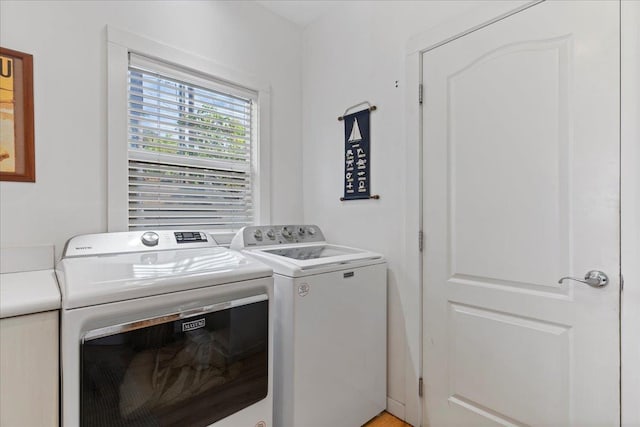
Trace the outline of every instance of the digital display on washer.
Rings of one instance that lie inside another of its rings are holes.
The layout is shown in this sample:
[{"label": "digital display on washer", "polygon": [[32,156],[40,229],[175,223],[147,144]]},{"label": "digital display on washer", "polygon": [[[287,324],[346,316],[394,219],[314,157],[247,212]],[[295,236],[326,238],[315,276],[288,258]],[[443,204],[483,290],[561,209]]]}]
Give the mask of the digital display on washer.
[{"label": "digital display on washer", "polygon": [[299,260],[304,260],[324,258],[345,255],[357,253],[358,251],[335,247],[326,245],[320,246],[311,246],[280,249],[266,250],[263,252]]}]

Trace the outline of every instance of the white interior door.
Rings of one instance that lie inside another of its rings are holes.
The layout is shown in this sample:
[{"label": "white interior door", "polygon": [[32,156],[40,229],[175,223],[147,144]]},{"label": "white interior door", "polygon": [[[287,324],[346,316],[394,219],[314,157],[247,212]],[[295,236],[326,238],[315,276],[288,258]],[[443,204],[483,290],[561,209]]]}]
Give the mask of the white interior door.
[{"label": "white interior door", "polygon": [[[619,3],[615,1],[546,1],[423,54],[424,227],[426,235],[424,262],[424,319],[425,424],[436,425],[619,426]],[[562,276],[583,277],[588,270],[601,270],[609,276],[609,285],[598,288],[574,281],[557,282]]]}]

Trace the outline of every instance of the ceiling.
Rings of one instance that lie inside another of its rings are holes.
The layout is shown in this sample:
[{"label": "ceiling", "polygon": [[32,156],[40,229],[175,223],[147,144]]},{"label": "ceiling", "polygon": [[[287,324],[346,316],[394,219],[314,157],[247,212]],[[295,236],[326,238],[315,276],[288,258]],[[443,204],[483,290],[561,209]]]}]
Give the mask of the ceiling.
[{"label": "ceiling", "polygon": [[320,17],[328,11],[337,8],[342,2],[338,0],[256,0],[256,2],[278,15],[302,27],[306,26]]}]

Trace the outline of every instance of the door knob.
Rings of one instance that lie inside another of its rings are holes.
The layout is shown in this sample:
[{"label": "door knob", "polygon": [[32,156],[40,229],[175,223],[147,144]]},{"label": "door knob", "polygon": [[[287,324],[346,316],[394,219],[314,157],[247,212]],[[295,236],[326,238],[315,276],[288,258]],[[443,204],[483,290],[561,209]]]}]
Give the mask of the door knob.
[{"label": "door knob", "polygon": [[604,272],[596,270],[591,270],[585,274],[584,279],[575,278],[571,277],[562,277],[557,283],[562,284],[564,280],[572,280],[580,282],[596,288],[605,287],[609,282],[608,276]]}]

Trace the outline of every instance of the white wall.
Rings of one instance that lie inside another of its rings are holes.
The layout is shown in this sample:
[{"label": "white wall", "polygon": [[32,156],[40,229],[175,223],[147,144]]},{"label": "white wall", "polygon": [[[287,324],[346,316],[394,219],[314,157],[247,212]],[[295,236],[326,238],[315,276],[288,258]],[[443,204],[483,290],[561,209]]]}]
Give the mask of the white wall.
[{"label": "white wall", "polygon": [[0,38],[1,46],[34,54],[36,183],[1,182],[0,187],[0,246],[55,244],[58,259],[66,239],[74,235],[106,231],[107,194],[106,83],[106,24],[204,57],[225,67],[252,75],[271,84],[272,186],[271,217],[273,222],[301,222],[303,215],[299,198],[302,191],[301,176],[301,29],[251,2],[151,1],[53,1],[31,2],[3,0],[0,4]]},{"label": "white wall", "polygon": [[[344,3],[341,8],[306,27],[304,34],[303,55],[303,172],[304,218],[306,223],[317,223],[330,241],[365,248],[383,253],[389,261],[389,312],[388,316],[389,356],[388,384],[389,408],[394,414],[404,418],[404,405],[408,399],[417,399],[417,390],[408,375],[417,376],[418,361],[407,350],[408,346],[418,347],[417,325],[407,324],[405,318],[416,304],[417,290],[407,285],[407,272],[403,265],[406,239],[417,239],[417,235],[405,233],[406,200],[405,187],[406,151],[405,96],[417,98],[417,87],[405,87],[405,46],[411,37],[476,6],[477,2],[451,2],[357,1]],[[340,202],[343,182],[343,122],[336,121],[346,107],[365,100],[377,105],[378,110],[371,114],[371,164],[372,194],[380,194],[381,200]],[[418,415],[406,413],[406,418],[415,423]]]}]

